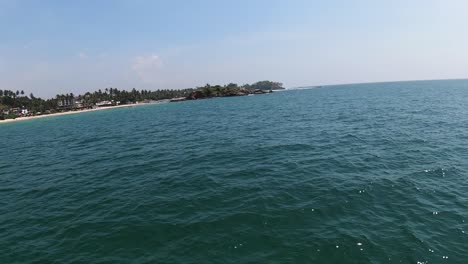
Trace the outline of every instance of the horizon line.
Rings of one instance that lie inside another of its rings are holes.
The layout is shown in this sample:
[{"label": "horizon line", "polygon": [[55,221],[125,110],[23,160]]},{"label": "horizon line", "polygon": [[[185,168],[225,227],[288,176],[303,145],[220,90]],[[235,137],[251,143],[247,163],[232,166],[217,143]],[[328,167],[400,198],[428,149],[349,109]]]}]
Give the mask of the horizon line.
[{"label": "horizon line", "polygon": [[415,79],[407,80],[387,81],[378,81],[358,82],[343,83],[323,84],[311,85],[297,86],[286,88],[284,89],[310,88],[308,87],[328,87],[337,86],[352,85],[371,84],[375,84],[396,83],[415,82],[436,81],[460,81],[464,80],[468,81],[468,77],[464,78],[451,78],[431,79]]}]

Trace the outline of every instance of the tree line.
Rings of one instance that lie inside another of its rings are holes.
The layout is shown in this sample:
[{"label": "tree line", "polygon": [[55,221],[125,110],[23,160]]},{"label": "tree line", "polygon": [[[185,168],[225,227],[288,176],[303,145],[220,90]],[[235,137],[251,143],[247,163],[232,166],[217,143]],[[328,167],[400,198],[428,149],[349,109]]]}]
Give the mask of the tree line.
[{"label": "tree line", "polygon": [[91,108],[101,101],[109,101],[116,105],[117,101],[121,104],[131,104],[147,100],[160,100],[178,98],[197,99],[204,98],[230,96],[241,95],[251,93],[260,90],[272,90],[283,89],[280,82],[263,81],[252,84],[238,85],[234,83],[223,85],[213,85],[207,84],[201,87],[181,89],[164,89],[152,91],[148,90],[138,90],[134,88],[129,91],[116,88],[106,88],[76,96],[72,93],[64,94],[57,94],[54,98],[48,99],[44,99],[34,96],[31,92],[28,97],[24,91],[0,90],[0,119],[10,118],[14,118],[16,114],[9,110],[19,108],[28,109],[31,114],[44,114],[62,111],[72,110],[76,108]]}]

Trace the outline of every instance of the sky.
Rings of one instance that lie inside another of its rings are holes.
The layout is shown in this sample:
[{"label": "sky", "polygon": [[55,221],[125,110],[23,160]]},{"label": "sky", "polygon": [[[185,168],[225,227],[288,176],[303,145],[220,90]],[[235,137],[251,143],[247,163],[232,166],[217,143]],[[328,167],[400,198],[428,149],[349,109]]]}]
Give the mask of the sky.
[{"label": "sky", "polygon": [[324,1],[302,0],[239,0],[235,1],[213,0],[99,0],[64,1],[60,0],[0,0],[0,89],[19,90],[49,98],[61,93],[81,93],[109,87],[124,89],[177,89],[200,86],[207,84],[250,83],[261,80],[280,81],[287,87],[350,83],[407,80],[468,78],[468,0],[395,0],[391,1],[371,0],[334,0]]}]

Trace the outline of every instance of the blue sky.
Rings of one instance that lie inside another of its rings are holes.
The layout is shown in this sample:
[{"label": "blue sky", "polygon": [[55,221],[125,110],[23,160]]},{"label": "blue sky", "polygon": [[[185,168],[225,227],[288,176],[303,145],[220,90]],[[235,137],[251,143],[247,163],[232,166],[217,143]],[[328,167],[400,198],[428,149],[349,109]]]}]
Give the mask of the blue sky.
[{"label": "blue sky", "polygon": [[468,15],[468,2],[461,0],[445,0],[381,1],[359,0],[303,1],[249,0],[230,1],[214,0],[185,1],[179,0],[168,1],[121,0],[105,1],[0,0],[0,89],[22,90],[46,97],[69,92],[77,93],[108,87],[147,89],[173,89],[191,87],[207,84],[235,82],[242,84],[267,79],[283,82],[288,87],[324,84],[425,79],[466,78],[468,74]]}]

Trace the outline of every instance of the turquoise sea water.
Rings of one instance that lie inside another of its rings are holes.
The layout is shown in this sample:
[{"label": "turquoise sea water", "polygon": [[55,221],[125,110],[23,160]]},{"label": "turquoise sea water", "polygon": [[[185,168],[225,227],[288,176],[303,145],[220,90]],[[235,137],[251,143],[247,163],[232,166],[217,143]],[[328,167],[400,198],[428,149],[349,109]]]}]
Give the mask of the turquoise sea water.
[{"label": "turquoise sea water", "polygon": [[0,263],[468,263],[468,81],[428,81],[335,86],[316,89],[287,91],[266,95],[214,99],[145,106],[47,118],[0,125]]}]

